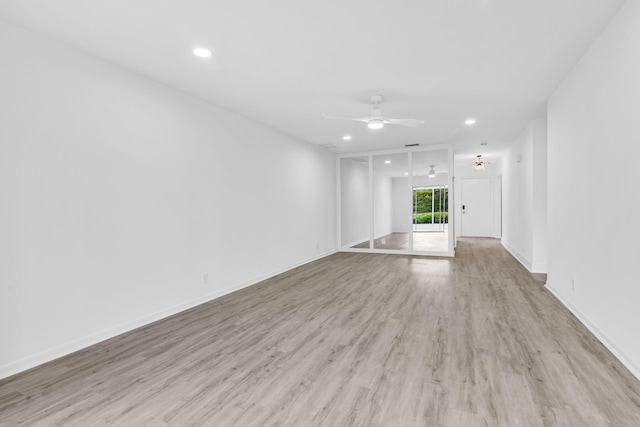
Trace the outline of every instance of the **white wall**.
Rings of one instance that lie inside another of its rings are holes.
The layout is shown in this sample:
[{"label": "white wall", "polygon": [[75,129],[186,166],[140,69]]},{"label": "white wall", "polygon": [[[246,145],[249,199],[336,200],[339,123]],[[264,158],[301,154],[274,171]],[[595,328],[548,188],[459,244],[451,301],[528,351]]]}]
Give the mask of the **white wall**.
[{"label": "white wall", "polygon": [[370,236],[369,218],[370,212],[370,205],[369,164],[365,163],[359,162],[351,158],[342,158],[340,161],[340,183],[341,189],[340,194],[341,232],[341,246],[348,246],[364,240],[369,240]]},{"label": "white wall", "polygon": [[501,160],[503,210],[502,223],[502,244],[522,263],[529,269],[531,268],[531,245],[526,243],[531,241],[532,230],[531,221],[531,211],[524,206],[527,199],[531,196],[532,180],[532,153],[531,128],[527,127],[506,153]]},{"label": "white wall", "polygon": [[[640,336],[638,330],[640,323],[637,247],[640,236],[640,222],[636,220],[638,201],[637,191],[640,175],[637,163],[640,156],[640,2],[629,0],[559,87],[548,103],[548,132],[549,244],[548,287],[640,378]],[[606,216],[598,207],[603,199]]]},{"label": "white wall", "polygon": [[441,186],[445,186],[449,184],[449,178],[448,174],[444,173],[438,173],[435,178],[430,178],[427,176],[414,176],[412,181],[413,187],[428,187]]},{"label": "white wall", "polygon": [[546,272],[547,266],[547,139],[546,120],[540,119],[531,122],[511,146],[500,161],[500,173],[502,177],[502,227],[502,244],[530,271],[542,273]]},{"label": "white wall", "polygon": [[[370,238],[370,226],[369,219],[371,212],[369,177],[369,164],[348,158],[342,158],[340,162],[341,208],[341,238],[342,246],[349,246]],[[380,173],[373,171],[373,203],[374,239],[391,233],[392,213],[392,185],[391,178]]]},{"label": "white wall", "polygon": [[373,175],[373,190],[374,212],[373,218],[374,222],[374,238],[378,238],[390,234],[392,230],[392,183],[390,177],[374,170]]},{"label": "white wall", "polygon": [[[335,250],[335,156],[248,120],[84,54],[0,22],[0,354],[0,378],[199,303]],[[202,285],[203,272],[208,272],[210,283]]]},{"label": "white wall", "polygon": [[412,205],[411,194],[409,191],[408,182],[408,178],[399,177],[401,178],[392,178],[392,232],[409,232],[411,229],[410,219],[411,220]]},{"label": "white wall", "polygon": [[532,246],[533,250],[532,271],[540,273],[546,273],[548,262],[548,180],[548,150],[547,123],[546,118],[533,121],[531,125],[532,129],[533,153],[533,181],[532,198],[533,202],[532,209]]}]

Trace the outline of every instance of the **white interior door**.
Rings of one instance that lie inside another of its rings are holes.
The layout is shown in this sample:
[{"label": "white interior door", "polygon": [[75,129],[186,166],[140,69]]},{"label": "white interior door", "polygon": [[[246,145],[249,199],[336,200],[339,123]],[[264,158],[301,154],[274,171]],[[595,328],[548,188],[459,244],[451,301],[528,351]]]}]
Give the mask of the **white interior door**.
[{"label": "white interior door", "polygon": [[472,237],[490,237],[492,234],[492,229],[491,180],[487,178],[475,178],[471,179],[463,179],[461,189],[461,235]]}]

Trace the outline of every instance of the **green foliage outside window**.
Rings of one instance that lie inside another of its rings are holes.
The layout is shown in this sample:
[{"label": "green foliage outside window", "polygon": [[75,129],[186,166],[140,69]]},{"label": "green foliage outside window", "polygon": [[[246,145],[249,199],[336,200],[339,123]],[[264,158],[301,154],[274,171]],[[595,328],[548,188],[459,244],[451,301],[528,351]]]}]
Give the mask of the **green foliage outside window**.
[{"label": "green foliage outside window", "polygon": [[448,212],[435,212],[433,213],[430,212],[426,213],[414,213],[413,216],[415,224],[421,224],[442,223],[448,223]]},{"label": "green foliage outside window", "polygon": [[418,224],[433,223],[448,223],[448,188],[434,188],[432,189],[418,189],[413,192],[413,203],[414,223]]}]

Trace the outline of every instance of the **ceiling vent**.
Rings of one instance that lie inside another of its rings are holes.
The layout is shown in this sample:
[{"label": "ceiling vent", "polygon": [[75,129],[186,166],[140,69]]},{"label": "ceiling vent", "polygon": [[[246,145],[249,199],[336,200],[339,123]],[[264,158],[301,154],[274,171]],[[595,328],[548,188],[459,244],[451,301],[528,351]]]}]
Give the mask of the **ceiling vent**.
[{"label": "ceiling vent", "polygon": [[366,163],[368,162],[368,158],[366,157],[355,157],[350,159],[353,160],[351,161],[362,163]]},{"label": "ceiling vent", "polygon": [[336,145],[332,144],[320,144],[318,145],[324,148],[329,150],[333,149],[337,149],[338,147]]},{"label": "ceiling vent", "polygon": [[419,144],[417,143],[413,143],[415,144],[406,144],[403,146],[408,147],[412,147],[419,146]]}]

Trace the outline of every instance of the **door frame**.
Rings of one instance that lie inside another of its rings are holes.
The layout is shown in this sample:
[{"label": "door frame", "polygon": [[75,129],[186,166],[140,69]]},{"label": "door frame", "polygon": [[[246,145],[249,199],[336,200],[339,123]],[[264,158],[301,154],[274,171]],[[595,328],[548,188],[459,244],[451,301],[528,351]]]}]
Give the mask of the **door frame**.
[{"label": "door frame", "polygon": [[496,176],[496,204],[495,208],[494,217],[497,216],[499,217],[495,219],[497,226],[497,233],[495,233],[494,237],[502,239],[503,227],[503,194],[502,196],[503,188],[503,179],[502,172]]}]

